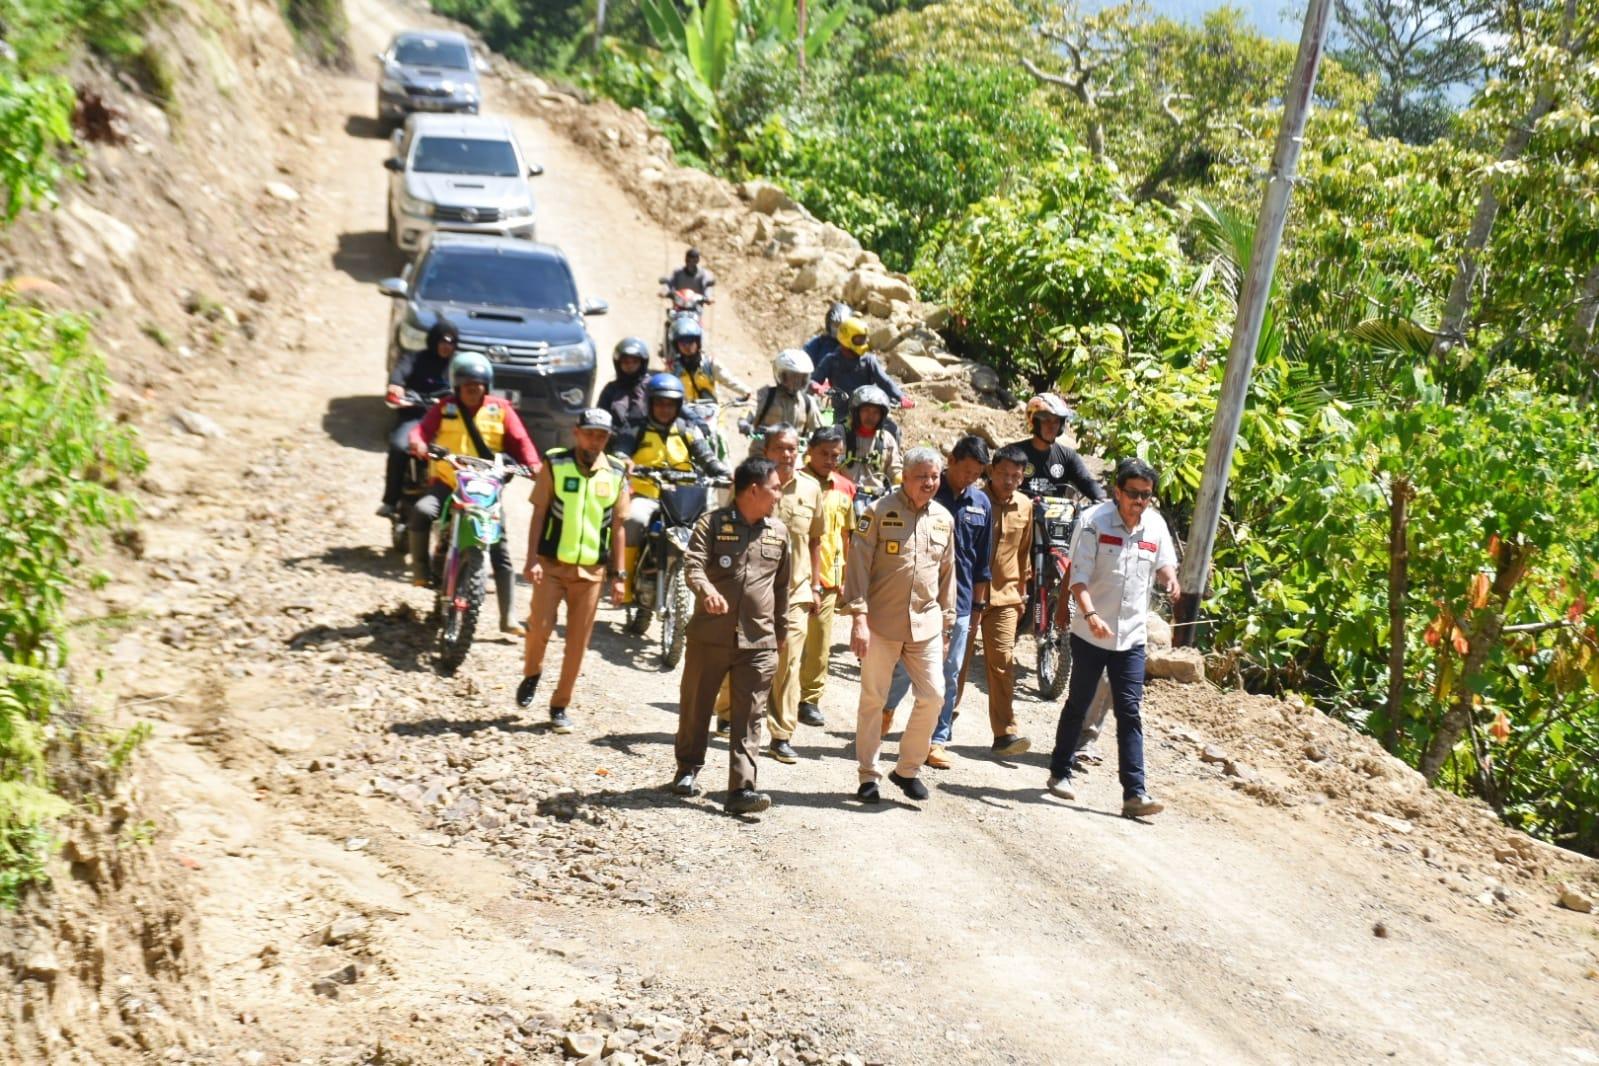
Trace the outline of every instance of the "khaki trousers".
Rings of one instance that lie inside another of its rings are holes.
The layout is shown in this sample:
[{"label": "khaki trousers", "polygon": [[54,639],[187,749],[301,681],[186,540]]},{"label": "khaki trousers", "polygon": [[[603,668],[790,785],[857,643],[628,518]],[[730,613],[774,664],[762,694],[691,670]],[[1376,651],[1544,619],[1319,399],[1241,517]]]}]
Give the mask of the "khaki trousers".
[{"label": "khaki trousers", "polygon": [[807,621],[801,665],[801,687],[800,702],[813,704],[819,707],[823,696],[831,658],[834,622],[839,595],[837,589],[823,589],[818,600],[818,609]]},{"label": "khaki trousers", "polygon": [[[773,740],[790,740],[797,729],[800,694],[800,655],[791,653],[802,647],[805,636],[805,627],[809,614],[808,605],[790,602],[786,622],[786,637],[784,645],[777,653],[776,666],[767,705],[768,723]],[[730,682],[725,681],[716,697],[715,716],[723,721],[731,721]]]},{"label": "khaki trousers", "polygon": [[777,653],[771,649],[742,649],[709,645],[691,640],[686,649],[680,689],[679,721],[675,741],[677,772],[698,774],[703,768],[709,743],[709,728],[719,689],[726,680],[731,692],[731,730],[729,742],[729,790],[734,791],[756,787],[757,760],[761,742],[761,718],[776,666]]},{"label": "khaki trousers", "polygon": [[856,735],[859,781],[878,781],[882,777],[876,766],[882,743],[882,719],[895,664],[903,662],[910,681],[914,703],[910,719],[902,734],[895,771],[902,777],[914,777],[927,759],[932,734],[943,704],[944,692],[942,639],[937,637],[917,642],[893,641],[872,632],[869,639],[867,654],[862,664]]},{"label": "khaki trousers", "polygon": [[551,696],[551,708],[564,708],[569,706],[591,636],[604,581],[582,579],[575,565],[543,560],[544,579],[534,587],[525,641],[524,676],[541,673],[545,652],[556,625],[559,607],[564,602],[567,609],[567,622],[561,671],[559,681]]},{"label": "khaki trousers", "polygon": [[[1014,698],[1015,680],[1015,645],[1017,628],[1025,605],[989,607],[982,615],[980,625],[988,693],[988,709],[992,732],[996,738],[1017,733]],[[971,663],[973,641],[968,645],[967,666]],[[964,686],[967,669],[963,668],[960,682]]]}]

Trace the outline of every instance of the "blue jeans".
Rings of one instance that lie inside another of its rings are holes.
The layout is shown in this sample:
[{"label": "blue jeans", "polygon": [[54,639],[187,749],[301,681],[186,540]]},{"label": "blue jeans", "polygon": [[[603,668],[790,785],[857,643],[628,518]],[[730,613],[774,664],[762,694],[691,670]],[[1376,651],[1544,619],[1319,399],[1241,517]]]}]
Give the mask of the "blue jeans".
[{"label": "blue jeans", "polygon": [[1122,651],[1104,649],[1073,635],[1069,638],[1072,666],[1068,696],[1063,706],[1056,731],[1055,747],[1050,760],[1050,776],[1067,780],[1071,775],[1071,757],[1077,749],[1087,712],[1092,703],[1101,675],[1108,672],[1117,731],[1119,777],[1125,800],[1145,791],[1144,754],[1141,706],[1145,676],[1145,646],[1141,644]]},{"label": "blue jeans", "polygon": [[[958,697],[958,682],[970,635],[972,618],[970,614],[956,618],[951,635],[948,653],[944,658],[943,669],[945,685],[944,703],[931,740],[933,744],[948,745],[952,738],[953,717]],[[902,664],[895,665],[884,710],[894,710],[909,691],[911,682]]]}]

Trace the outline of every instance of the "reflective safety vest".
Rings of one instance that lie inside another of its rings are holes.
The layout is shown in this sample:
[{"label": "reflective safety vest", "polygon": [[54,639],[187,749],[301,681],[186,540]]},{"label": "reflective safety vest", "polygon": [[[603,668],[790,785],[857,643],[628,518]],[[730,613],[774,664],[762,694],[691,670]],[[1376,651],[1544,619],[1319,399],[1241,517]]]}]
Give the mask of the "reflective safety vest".
[{"label": "reflective safety vest", "polygon": [[[452,397],[444,402],[440,426],[433,442],[455,454],[478,457],[478,452],[466,427],[458,401]],[[492,460],[494,454],[503,451],[506,408],[485,398],[475,414],[473,421],[491,454],[480,458]],[[453,489],[456,484],[456,471],[447,461],[435,460],[430,467],[430,474],[436,480],[446,483]]]},{"label": "reflective safety vest", "polygon": [[[653,423],[647,423],[639,432],[632,458],[636,467],[663,467],[677,470],[690,471],[694,469],[687,431],[680,420],[665,430]],[[654,499],[659,498],[659,489],[654,483],[643,477],[633,477],[632,482],[633,492],[639,496]]]},{"label": "reflective safety vest", "polygon": [[714,370],[709,360],[702,357],[700,364],[693,372],[680,364],[677,376],[683,385],[685,402],[713,401],[717,399],[715,375]]},{"label": "reflective safety vest", "polygon": [[552,496],[547,517],[539,537],[538,554],[570,564],[592,566],[609,558],[613,514],[622,490],[625,467],[620,461],[606,455],[600,456],[598,468],[586,474],[570,449],[561,448],[546,454],[552,480]]}]

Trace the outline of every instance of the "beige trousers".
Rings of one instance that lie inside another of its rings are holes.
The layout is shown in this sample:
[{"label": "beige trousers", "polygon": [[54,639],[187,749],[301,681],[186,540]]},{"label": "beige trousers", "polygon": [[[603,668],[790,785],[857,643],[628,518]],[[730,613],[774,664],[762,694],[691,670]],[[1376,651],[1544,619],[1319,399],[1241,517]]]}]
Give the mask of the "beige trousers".
[{"label": "beige trousers", "polygon": [[862,664],[856,738],[859,781],[878,781],[882,777],[876,766],[882,743],[882,714],[896,663],[903,661],[910,681],[914,703],[910,719],[901,736],[896,771],[902,777],[914,777],[927,759],[932,734],[942,707],[944,695],[942,639],[938,637],[918,642],[893,641],[874,633],[870,635],[867,654]]}]

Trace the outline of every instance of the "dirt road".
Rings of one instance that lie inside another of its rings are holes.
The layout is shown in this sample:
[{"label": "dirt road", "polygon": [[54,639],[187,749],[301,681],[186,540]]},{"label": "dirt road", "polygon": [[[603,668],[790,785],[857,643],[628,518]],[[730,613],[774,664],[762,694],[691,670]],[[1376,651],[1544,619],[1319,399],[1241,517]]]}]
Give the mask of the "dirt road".
[{"label": "dirt road", "polygon": [[[458,679],[439,679],[428,667],[424,593],[406,587],[377,518],[385,302],[371,284],[393,269],[383,243],[384,142],[371,135],[372,84],[364,76],[327,79],[321,183],[305,192],[325,257],[309,291],[302,349],[275,357],[264,375],[195,404],[228,429],[226,448],[173,432],[150,443],[170,496],[159,502],[144,563],[112,590],[159,619],[110,647],[111,684],[157,719],[155,752],[180,832],[173,845],[205,897],[204,945],[229,1051],[261,1051],[264,1061],[544,1062],[572,1030],[623,1031],[615,1061],[931,1062],[1398,1061],[1599,1062],[1594,923],[1527,897],[1519,917],[1448,891],[1435,858],[1383,848],[1318,806],[1268,807],[1203,772],[1178,734],[1194,694],[1156,684],[1148,715],[1151,781],[1171,809],[1148,825],[1119,819],[1113,772],[1092,773],[1077,805],[1041,794],[1055,708],[1024,701],[1019,712],[1036,750],[1009,765],[988,759],[981,690],[968,694],[950,771],[927,771],[935,794],[925,806],[849,804],[855,663],[840,654],[824,707],[830,725],[795,736],[801,763],[760,767],[777,806],[756,822],[725,817],[713,796],[686,802],[667,796],[677,684],[606,608],[566,737],[513,709],[520,648],[499,639],[478,645]],[[534,117],[517,128],[548,174],[540,180],[541,234],[571,255],[584,294],[608,298],[614,311],[595,325],[601,351],[629,332],[654,340],[660,319],[654,280],[683,243],[643,218],[605,172]],[[351,0],[359,56],[414,16],[373,0]],[[719,347],[759,379],[755,333],[725,304],[711,326]],[[715,744],[707,780],[721,780],[726,745]],[[512,518],[521,559],[526,509]],[[325,928],[341,915],[354,918],[340,937]]]}]

